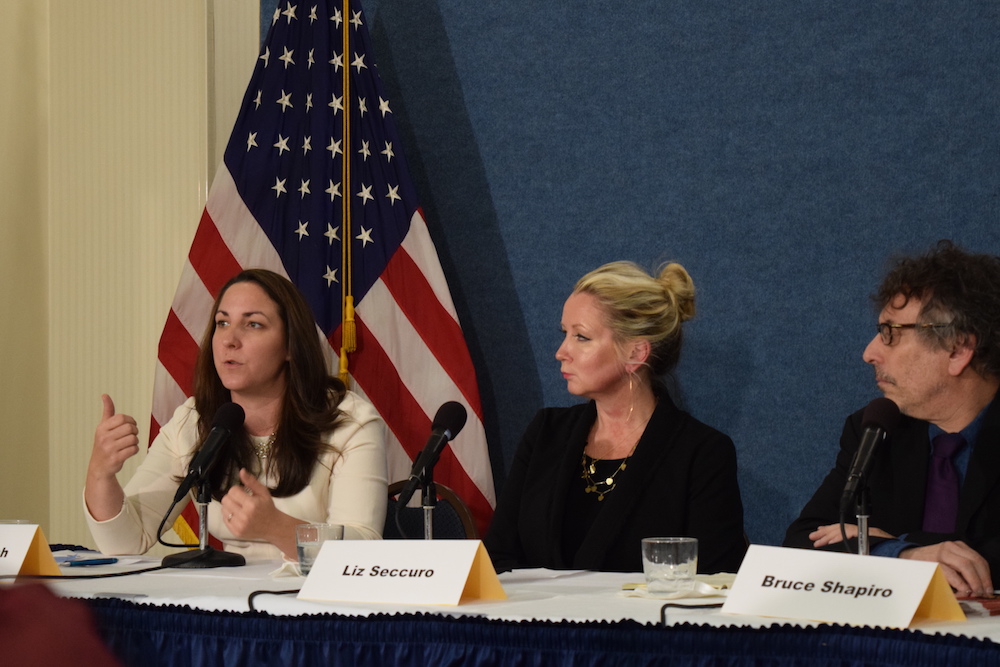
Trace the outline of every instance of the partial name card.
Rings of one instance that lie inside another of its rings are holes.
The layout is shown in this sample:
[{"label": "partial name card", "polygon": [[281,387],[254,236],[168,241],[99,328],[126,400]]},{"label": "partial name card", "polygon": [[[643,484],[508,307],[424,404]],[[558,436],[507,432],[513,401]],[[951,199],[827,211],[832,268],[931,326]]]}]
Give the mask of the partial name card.
[{"label": "partial name card", "polygon": [[0,575],[60,575],[61,571],[56,563],[40,526],[36,524],[0,523]]},{"label": "partial name card", "polygon": [[507,599],[486,550],[480,540],[332,540],[324,543],[308,576],[298,595],[299,599],[324,601],[454,605],[474,600]]},{"label": "partial name card", "polygon": [[965,621],[965,616],[937,563],[824,551],[751,545],[746,555],[722,609],[723,613],[751,615],[879,627],[905,628],[923,619]]}]

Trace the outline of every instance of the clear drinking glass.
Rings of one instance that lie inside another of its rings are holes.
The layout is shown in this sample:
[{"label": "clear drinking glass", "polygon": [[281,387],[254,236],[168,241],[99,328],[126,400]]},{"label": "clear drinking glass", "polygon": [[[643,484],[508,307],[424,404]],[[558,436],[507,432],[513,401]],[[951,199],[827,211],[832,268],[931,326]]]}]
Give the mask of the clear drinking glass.
[{"label": "clear drinking glass", "polygon": [[698,542],[696,538],[682,537],[652,537],[642,539],[642,562],[648,591],[652,593],[662,593],[691,590],[694,588],[695,576],[697,569],[697,558]]},{"label": "clear drinking glass", "polygon": [[328,540],[339,540],[343,538],[343,525],[320,523],[311,523],[309,524],[301,524],[296,527],[296,540],[300,572],[304,576],[308,575],[323,543]]}]

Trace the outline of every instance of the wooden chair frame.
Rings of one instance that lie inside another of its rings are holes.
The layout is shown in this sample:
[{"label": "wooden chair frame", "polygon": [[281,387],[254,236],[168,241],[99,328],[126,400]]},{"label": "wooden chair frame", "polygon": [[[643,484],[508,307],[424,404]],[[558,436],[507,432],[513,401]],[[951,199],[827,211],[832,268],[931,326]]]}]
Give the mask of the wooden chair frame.
[{"label": "wooden chair frame", "polygon": [[[435,487],[437,492],[438,500],[447,502],[453,508],[461,522],[467,539],[479,539],[479,534],[470,510],[454,490],[443,484],[435,482]],[[389,484],[388,491],[390,502],[389,512],[393,511],[392,504],[396,503],[396,498],[406,484],[406,479]]]}]

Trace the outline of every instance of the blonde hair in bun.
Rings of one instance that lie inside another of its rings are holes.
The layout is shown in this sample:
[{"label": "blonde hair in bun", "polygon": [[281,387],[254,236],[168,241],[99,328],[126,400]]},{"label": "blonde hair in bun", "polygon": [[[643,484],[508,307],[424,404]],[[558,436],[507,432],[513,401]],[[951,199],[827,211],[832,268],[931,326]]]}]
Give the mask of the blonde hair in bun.
[{"label": "blonde hair in bun", "polygon": [[693,282],[689,274],[683,266],[673,261],[662,266],[659,273],[658,280],[663,287],[667,298],[671,303],[681,323],[685,322],[693,318],[696,314],[695,301],[695,290]]},{"label": "blonde hair in bun", "polygon": [[651,350],[647,365],[654,376],[662,375],[673,369],[679,360],[682,338],[682,323],[695,316],[695,288],[689,273],[679,263],[667,263],[661,267],[656,278],[633,262],[615,261],[604,265],[586,274],[576,284],[573,292],[591,294],[604,309],[606,323],[620,344],[639,339],[649,341]]}]

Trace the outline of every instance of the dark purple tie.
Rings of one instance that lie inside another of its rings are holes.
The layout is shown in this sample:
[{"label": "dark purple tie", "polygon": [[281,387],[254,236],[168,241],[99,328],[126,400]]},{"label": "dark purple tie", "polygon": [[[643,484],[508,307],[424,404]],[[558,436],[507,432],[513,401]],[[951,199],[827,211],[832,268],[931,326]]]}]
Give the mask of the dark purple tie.
[{"label": "dark purple tie", "polygon": [[958,475],[952,462],[952,456],[965,445],[965,438],[960,434],[942,433],[933,439],[933,451],[928,472],[923,527],[923,531],[939,533],[954,533],[958,509],[959,493]]}]

